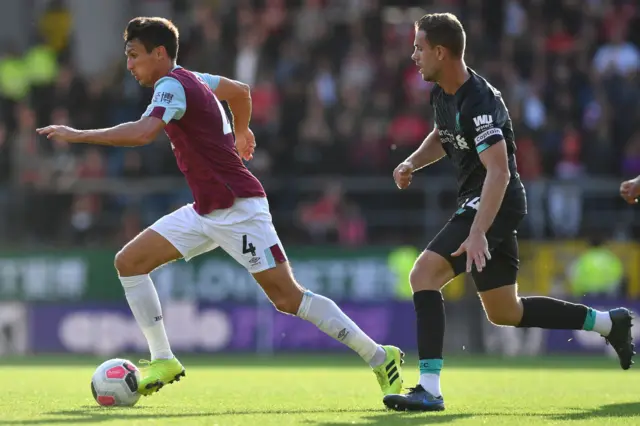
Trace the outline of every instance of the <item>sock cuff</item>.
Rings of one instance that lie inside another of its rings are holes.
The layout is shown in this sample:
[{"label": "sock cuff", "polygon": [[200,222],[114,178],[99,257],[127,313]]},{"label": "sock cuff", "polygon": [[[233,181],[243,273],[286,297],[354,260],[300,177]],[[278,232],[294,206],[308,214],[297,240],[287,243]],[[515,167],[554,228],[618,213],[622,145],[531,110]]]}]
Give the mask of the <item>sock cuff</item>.
[{"label": "sock cuff", "polygon": [[445,301],[442,294],[440,290],[421,290],[413,294],[413,299],[416,309],[421,306],[425,304],[433,303],[434,301],[439,302]]},{"label": "sock cuff", "polygon": [[120,280],[123,287],[128,288],[134,287],[143,283],[148,282],[152,282],[149,274],[144,275],[140,275],[124,277],[119,277]]},{"label": "sock cuff", "polygon": [[596,312],[593,308],[588,308],[587,314],[585,318],[583,326],[583,330],[590,331],[592,331],[594,328],[596,320]]},{"label": "sock cuff", "polygon": [[531,318],[535,303],[535,297],[519,297],[523,308],[523,312],[522,317],[519,323],[515,328],[527,328],[531,327],[532,320]]},{"label": "sock cuff", "polygon": [[303,293],[303,297],[299,307],[296,315],[300,318],[306,320],[310,307],[313,297],[315,296],[313,292],[308,290]]},{"label": "sock cuff", "polygon": [[439,374],[442,369],[443,365],[443,359],[420,359],[419,362],[419,366],[420,374]]}]

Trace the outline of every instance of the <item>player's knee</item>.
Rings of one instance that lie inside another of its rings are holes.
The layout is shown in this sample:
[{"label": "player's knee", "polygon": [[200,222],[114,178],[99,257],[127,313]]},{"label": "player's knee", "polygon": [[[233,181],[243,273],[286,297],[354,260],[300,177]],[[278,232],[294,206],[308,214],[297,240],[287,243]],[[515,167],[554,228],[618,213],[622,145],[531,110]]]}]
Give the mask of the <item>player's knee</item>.
[{"label": "player's knee", "polygon": [[142,261],[141,262],[127,250],[123,249],[118,252],[115,257],[114,262],[115,269],[117,270],[119,276],[131,276],[147,274],[152,271],[147,271]]},{"label": "player's knee", "polygon": [[428,267],[422,266],[416,264],[412,269],[409,275],[409,281],[413,292],[424,290],[440,290],[442,286],[438,281],[439,280],[434,279],[433,271],[430,271]]},{"label": "player's knee", "polygon": [[517,309],[504,308],[500,309],[496,309],[486,310],[486,314],[489,321],[495,325],[502,326],[516,326],[520,323],[522,315],[521,311]]},{"label": "player's knee", "polygon": [[303,296],[302,293],[298,294],[292,293],[290,294],[282,294],[271,299],[271,301],[276,309],[280,312],[292,315],[297,315],[301,302]]},{"label": "player's knee", "polygon": [[432,252],[426,251],[416,261],[409,275],[410,284],[414,292],[425,290],[440,290],[451,278],[452,273],[448,264],[442,264],[446,261],[438,255]]},{"label": "player's knee", "polygon": [[302,301],[304,293],[304,289],[297,283],[288,265],[283,262],[276,267],[265,271],[253,274],[254,277],[278,311],[292,315],[296,315]]},{"label": "player's knee", "polygon": [[129,261],[129,257],[124,250],[120,250],[115,256],[114,261],[114,266],[116,270],[120,276],[127,276],[127,272],[131,269],[131,262]]}]

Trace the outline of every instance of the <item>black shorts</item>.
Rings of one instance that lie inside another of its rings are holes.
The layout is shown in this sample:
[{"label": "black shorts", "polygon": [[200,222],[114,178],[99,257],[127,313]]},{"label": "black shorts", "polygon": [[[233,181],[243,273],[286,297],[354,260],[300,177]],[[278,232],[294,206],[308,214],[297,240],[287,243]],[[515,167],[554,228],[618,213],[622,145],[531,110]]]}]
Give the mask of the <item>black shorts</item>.
[{"label": "black shorts", "polygon": [[[526,204],[522,209],[520,203],[518,199],[512,206],[501,208],[486,236],[491,254],[491,258],[480,273],[473,265],[472,274],[477,290],[481,292],[516,283],[519,266],[519,259],[517,235],[517,229],[526,213]],[[468,236],[475,216],[475,207],[467,208],[463,205],[429,244],[427,250],[435,252],[445,258],[451,265],[456,276],[466,272],[466,254],[454,258],[450,254],[456,251]]]}]

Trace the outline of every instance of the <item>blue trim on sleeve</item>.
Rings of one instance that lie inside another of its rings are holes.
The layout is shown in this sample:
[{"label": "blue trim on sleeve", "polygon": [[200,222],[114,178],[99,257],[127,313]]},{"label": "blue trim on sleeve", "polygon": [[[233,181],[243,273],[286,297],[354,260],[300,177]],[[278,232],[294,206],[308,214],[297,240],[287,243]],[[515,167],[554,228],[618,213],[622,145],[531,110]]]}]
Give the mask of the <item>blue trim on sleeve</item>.
[{"label": "blue trim on sleeve", "polygon": [[178,120],[183,117],[187,109],[186,98],[186,94],[183,86],[176,78],[166,76],[160,79],[155,84],[153,97],[150,105],[143,116],[148,116],[156,107],[164,108],[164,113],[161,119],[167,124],[174,119]]},{"label": "blue trim on sleeve", "polygon": [[221,77],[218,75],[213,75],[206,73],[193,72],[197,75],[210,87],[212,91],[216,90],[219,84]]},{"label": "blue trim on sleeve", "polygon": [[476,147],[477,149],[478,154],[482,153],[485,150],[490,147],[490,145],[486,143],[482,143],[482,144]]}]

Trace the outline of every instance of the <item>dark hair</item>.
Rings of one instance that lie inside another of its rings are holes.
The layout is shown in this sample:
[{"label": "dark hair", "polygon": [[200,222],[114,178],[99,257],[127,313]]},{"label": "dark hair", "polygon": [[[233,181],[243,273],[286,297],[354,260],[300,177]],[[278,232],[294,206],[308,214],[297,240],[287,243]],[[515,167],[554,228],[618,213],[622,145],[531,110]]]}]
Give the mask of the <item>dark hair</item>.
[{"label": "dark hair", "polygon": [[176,59],[178,53],[179,41],[179,33],[177,27],[168,19],[157,17],[138,17],[131,20],[128,24],[123,35],[125,43],[137,39],[144,45],[147,52],[149,53],[155,48],[161,46],[165,47],[167,53],[172,60]]},{"label": "dark hair", "polygon": [[450,51],[452,55],[458,58],[462,57],[464,53],[466,41],[466,35],[462,25],[456,16],[450,13],[436,13],[424,15],[415,23],[416,31],[421,30],[425,32],[425,37],[428,43],[433,47],[439,45],[444,47]]}]

